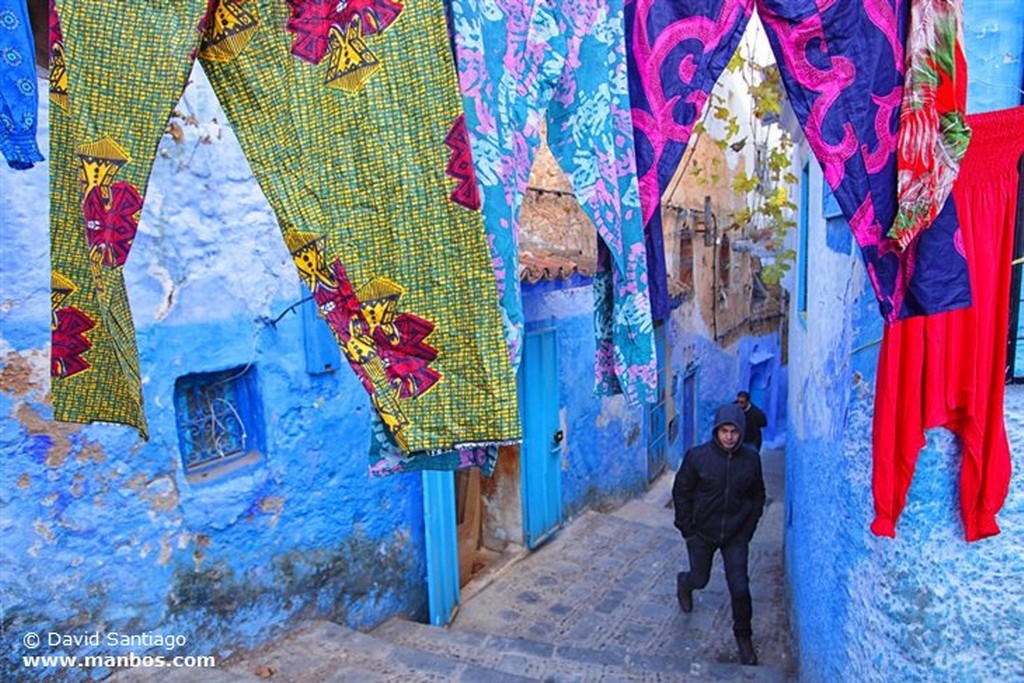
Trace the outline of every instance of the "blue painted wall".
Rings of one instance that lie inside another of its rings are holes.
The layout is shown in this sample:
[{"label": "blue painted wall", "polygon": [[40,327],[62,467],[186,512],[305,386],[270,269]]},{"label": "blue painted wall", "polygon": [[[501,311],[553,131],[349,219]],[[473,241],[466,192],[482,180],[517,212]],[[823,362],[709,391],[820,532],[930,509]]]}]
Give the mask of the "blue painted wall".
[{"label": "blue painted wall", "polygon": [[[3,253],[0,319],[0,537],[4,540],[0,576],[5,642],[0,679],[51,679],[56,673],[19,667],[23,633],[161,632],[184,635],[188,643],[173,653],[227,656],[238,648],[255,646],[301,617],[327,617],[355,627],[368,627],[393,614],[421,616],[425,608],[422,497],[418,475],[372,480],[367,478],[368,399],[348,368],[314,377],[306,372],[300,315],[290,312],[275,327],[266,324],[303,295],[274,220],[229,129],[214,123],[225,119],[202,83],[190,89],[180,108],[195,114],[199,126],[184,126],[182,143],[163,138],[139,233],[126,272],[139,341],[150,441],[142,444],[132,430],[113,425],[80,426],[52,422],[48,395],[49,279],[47,264],[47,163],[23,174],[0,169]],[[180,459],[173,401],[174,381],[181,375],[250,365],[256,367],[267,446],[259,461],[200,485],[186,481]],[[45,645],[34,654],[117,654],[106,647],[50,648]],[[46,150],[46,102],[42,103],[40,141]],[[65,675],[71,680],[88,675],[77,669]]]},{"label": "blue painted wall", "polygon": [[[559,399],[561,426],[565,436],[562,446],[562,494],[566,518],[590,508],[610,509],[645,491],[648,479],[648,436],[641,409],[630,408],[621,396],[603,397],[593,395],[594,371],[593,296],[590,279],[577,275],[565,281],[541,281],[533,285],[523,284],[524,315],[528,325],[551,325],[557,329],[559,362]],[[721,404],[734,401],[737,389],[747,388],[753,366],[766,374],[765,408],[770,424],[764,439],[781,443],[785,431],[786,371],[782,365],[779,333],[755,337],[744,337],[729,349],[722,349],[703,334],[692,331],[695,313],[691,308],[677,310],[670,319],[666,336],[670,349],[667,387],[670,394],[666,424],[677,421],[667,438],[666,465],[677,470],[684,452],[681,430],[681,411],[687,409],[683,399],[683,379],[689,367],[697,369],[696,444],[710,439],[714,412]]]},{"label": "blue painted wall", "polygon": [[[173,654],[225,656],[268,640],[302,619],[321,616],[364,629],[394,615],[426,618],[422,488],[418,474],[368,480],[369,400],[347,366],[321,375],[307,372],[301,312],[285,312],[304,295],[274,219],[200,71],[179,106],[180,140],[166,135],[161,142],[138,235],[125,271],[137,331],[151,440],[142,444],[133,430],[113,425],[73,425],[53,422],[48,395],[50,301],[47,263],[47,164],[19,175],[0,168],[0,216],[3,220],[0,301],[0,525],[5,564],[0,572],[4,630],[16,642],[28,631],[71,635],[102,632],[181,634],[188,642]],[[593,297],[588,277],[523,287],[527,322],[557,327],[564,516],[613,507],[646,490],[647,442],[641,410],[628,408],[621,397],[594,397]],[[190,482],[183,473],[174,410],[174,382],[183,375],[255,367],[267,447],[256,461],[203,483]],[[737,348],[727,353],[673,322],[673,346],[671,391],[679,407],[685,363],[700,365],[700,441],[708,437],[713,408],[733,398],[740,379]],[[43,648],[32,652],[18,645],[0,659],[0,677],[50,679],[56,672],[20,668],[21,654],[118,654],[105,647]],[[743,346],[748,357],[778,352],[778,343],[764,338]],[[679,466],[681,438],[668,442],[669,465]],[[46,102],[42,102],[40,140],[46,149]],[[83,679],[89,672],[74,670],[67,678]]]},{"label": "blue painted wall", "polygon": [[[875,538],[867,528],[873,516],[871,493],[871,426],[881,321],[858,255],[837,248],[821,206],[812,201],[809,240],[810,286],[805,324],[790,327],[790,402],[786,481],[787,499],[785,547],[793,640],[802,681],[827,682],[977,681],[1020,680],[1024,671],[1024,643],[1019,634],[1024,625],[1024,546],[1024,386],[1007,387],[1006,418],[1014,459],[1010,493],[999,517],[1002,535],[973,544],[964,542],[958,504],[960,451],[952,434],[940,428],[929,432],[895,539]],[[1020,97],[1023,6],[1015,0],[965,4],[967,52],[971,72],[970,111],[981,111],[1017,105]],[[822,197],[820,172],[814,164],[809,197]]]},{"label": "blue painted wall", "polygon": [[[750,389],[751,370],[756,364],[768,377],[768,385],[765,391],[765,400],[760,406],[768,419],[768,427],[762,432],[766,447],[782,444],[785,438],[786,418],[787,367],[782,364],[780,337],[779,333],[741,338],[736,344],[724,349],[699,332],[693,330],[694,312],[685,310],[674,311],[670,324],[672,389],[674,406],[677,418],[682,411],[693,409],[684,400],[682,379],[690,367],[695,371],[697,383],[696,426],[695,444],[711,439],[715,411],[723,404],[734,402],[738,390]],[[674,469],[678,468],[685,451],[681,437],[669,449],[669,464]]]}]

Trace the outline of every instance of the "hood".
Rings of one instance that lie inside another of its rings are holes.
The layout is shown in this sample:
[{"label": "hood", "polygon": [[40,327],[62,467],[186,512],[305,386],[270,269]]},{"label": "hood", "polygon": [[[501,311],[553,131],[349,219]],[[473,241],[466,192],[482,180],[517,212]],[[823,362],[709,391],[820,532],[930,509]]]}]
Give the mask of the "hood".
[{"label": "hood", "polygon": [[727,404],[718,408],[716,412],[712,434],[713,438],[718,428],[724,424],[732,424],[737,427],[741,435],[745,432],[745,417],[743,409],[738,404]]}]

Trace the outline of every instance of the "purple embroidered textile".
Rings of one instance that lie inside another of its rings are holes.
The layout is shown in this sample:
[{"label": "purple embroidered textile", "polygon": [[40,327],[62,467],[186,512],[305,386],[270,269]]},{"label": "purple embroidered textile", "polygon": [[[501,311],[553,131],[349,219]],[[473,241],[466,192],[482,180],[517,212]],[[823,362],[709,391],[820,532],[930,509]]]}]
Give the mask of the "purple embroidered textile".
[{"label": "purple embroidered textile", "polygon": [[[955,207],[950,199],[931,228],[901,253],[885,237],[896,215],[896,140],[903,81],[903,51],[909,0],[756,0],[790,101],[812,149],[860,247],[883,317],[888,321],[946,311],[971,304],[967,267],[960,245]],[[634,135],[645,231],[660,233],[660,198],[679,162],[694,125],[714,83],[729,60],[748,21],[755,0],[679,0],[657,3],[652,0],[630,0],[626,6]],[[651,259],[664,258],[656,252]]]}]

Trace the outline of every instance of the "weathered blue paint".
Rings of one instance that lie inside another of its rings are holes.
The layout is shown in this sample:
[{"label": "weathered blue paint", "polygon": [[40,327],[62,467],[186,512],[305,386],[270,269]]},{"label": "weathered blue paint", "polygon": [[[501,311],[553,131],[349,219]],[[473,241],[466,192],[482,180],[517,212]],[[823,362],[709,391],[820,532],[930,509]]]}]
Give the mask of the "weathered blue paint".
[{"label": "weathered blue paint", "polygon": [[[871,492],[871,424],[882,324],[858,254],[845,254],[826,248],[828,237],[823,212],[812,207],[808,250],[810,283],[806,327],[790,327],[790,403],[786,483],[787,501],[785,551],[791,607],[791,628],[802,681],[974,681],[1018,680],[1024,668],[1024,645],[1018,635],[1024,624],[1024,595],[1016,588],[1024,583],[1024,474],[1024,387],[1007,387],[1005,416],[1015,461],[1010,493],[998,518],[1003,534],[971,545],[964,541],[958,506],[960,448],[947,430],[932,430],[921,453],[905,511],[898,522],[896,539],[874,538],[868,527],[873,515]],[[968,58],[971,70],[971,110],[978,111],[1017,104],[1024,9],[1016,0],[965,5]],[[822,183],[816,165],[809,183],[812,197]]]},{"label": "weathered blue paint", "polygon": [[[761,377],[764,383],[760,387],[763,403],[758,405],[765,411],[769,426],[764,432],[765,441],[779,443],[784,436],[786,421],[786,371],[781,362],[782,358],[779,335],[773,334],[743,338],[729,349],[723,349],[705,336],[686,330],[687,320],[673,317],[670,338],[672,342],[671,373],[680,380],[672,383],[675,388],[673,399],[680,420],[683,411],[690,409],[691,400],[685,390],[685,378],[692,372],[695,380],[696,410],[694,445],[707,440],[711,437],[715,410],[723,404],[733,402],[739,390],[749,390],[752,377]],[[672,468],[677,469],[685,452],[685,434],[669,445],[668,462]]]},{"label": "weathered blue paint", "polygon": [[965,22],[964,39],[969,73],[968,96],[968,112],[984,112],[1016,106],[1024,102],[1021,91],[1024,86],[1024,61],[1021,56],[1024,43],[1024,24],[1021,20],[1022,9],[1019,0],[988,0],[982,3],[976,2],[964,3]]},{"label": "weathered blue paint", "polygon": [[[273,218],[229,130],[211,123],[219,115],[209,90],[195,86],[186,98],[203,127],[186,126],[184,143],[162,140],[140,230],[126,274],[138,336],[151,441],[142,444],[132,430],[114,425],[71,425],[52,422],[48,401],[49,281],[46,235],[47,164],[20,175],[2,169],[3,275],[0,312],[0,524],[5,566],[0,578],[6,642],[19,644],[23,633],[153,632],[182,634],[189,643],[173,654],[227,655],[275,636],[297,617],[330,617],[354,627],[367,627],[397,613],[420,617],[426,604],[421,487],[416,474],[368,481],[366,451],[370,437],[366,394],[348,368],[315,376],[307,374],[300,315],[290,312],[273,325],[268,322],[300,298],[300,285]],[[266,451],[243,467],[204,481],[189,481],[182,472],[173,402],[174,380],[188,374],[250,365],[256,366],[265,432]],[[29,651],[18,644],[4,652],[0,679],[53,679],[55,671],[21,669],[18,658]],[[36,654],[120,654],[107,647],[42,647]],[[68,680],[103,676],[104,671],[66,673]],[[40,139],[46,148],[46,111],[44,99]]]},{"label": "weathered blue paint", "polygon": [[744,390],[750,391],[752,402],[763,410],[767,419],[767,426],[763,431],[764,442],[771,444],[784,442],[785,437],[786,415],[786,387],[783,374],[781,340],[777,334],[754,337],[743,337],[738,346],[738,373],[737,391]]}]

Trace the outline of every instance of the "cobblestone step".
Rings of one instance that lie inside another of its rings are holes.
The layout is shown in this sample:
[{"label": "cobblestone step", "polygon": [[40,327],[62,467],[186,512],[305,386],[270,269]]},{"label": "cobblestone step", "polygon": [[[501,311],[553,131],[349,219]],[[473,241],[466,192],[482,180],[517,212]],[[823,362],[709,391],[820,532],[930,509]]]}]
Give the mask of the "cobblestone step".
[{"label": "cobblestone step", "polygon": [[662,476],[645,498],[610,514],[588,512],[565,527],[554,538],[465,600],[450,628],[438,628],[394,618],[372,633],[381,639],[539,681],[680,681],[730,680],[781,683],[791,680],[781,565],[781,505],[769,506],[751,552],[752,591],[755,603],[755,642],[762,664],[757,667],[739,666],[731,630],[731,610],[720,561],[707,588],[695,594],[695,612],[682,614],[675,600],[675,573],[687,566],[685,548],[671,522],[673,513],[666,506],[671,478]]},{"label": "cobblestone step", "polygon": [[[731,609],[720,561],[716,562],[709,587],[695,593],[694,613],[682,614],[675,600],[675,574],[687,566],[685,547],[671,523],[658,528],[600,513],[587,513],[564,529],[550,542],[461,606],[451,630],[489,633],[582,648],[591,651],[618,651],[641,657],[699,663],[732,664],[737,662],[731,627]],[[755,612],[755,642],[762,664],[783,671],[789,670],[788,629],[785,620],[780,547],[768,542],[753,544],[750,561]]]},{"label": "cobblestone step", "polygon": [[743,667],[735,663],[702,662],[690,661],[683,657],[665,657],[617,649],[594,650],[569,644],[556,644],[521,638],[449,630],[394,618],[374,631],[374,635],[390,642],[444,655],[458,661],[469,662],[492,670],[519,675],[531,680],[556,683],[673,682],[684,683],[713,680],[739,680],[760,683],[783,683],[788,680],[785,673],[773,667]]},{"label": "cobblestone step", "polygon": [[226,663],[226,672],[249,676],[249,680],[277,681],[283,683],[308,682],[339,683],[388,682],[417,683],[426,682],[521,683],[530,679],[488,669],[468,661],[462,661],[433,651],[407,647],[400,643],[391,642],[326,621],[316,621],[304,625],[268,647],[248,653],[237,660]]}]

